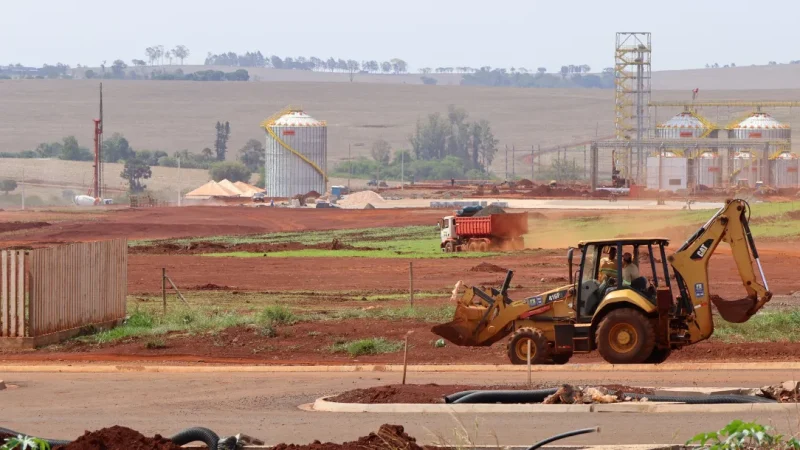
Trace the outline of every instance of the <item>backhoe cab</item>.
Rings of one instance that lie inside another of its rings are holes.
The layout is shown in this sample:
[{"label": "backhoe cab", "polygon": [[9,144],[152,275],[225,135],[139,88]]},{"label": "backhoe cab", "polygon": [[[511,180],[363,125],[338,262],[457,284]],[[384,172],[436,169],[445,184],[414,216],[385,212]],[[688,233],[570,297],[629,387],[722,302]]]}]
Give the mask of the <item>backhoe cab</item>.
[{"label": "backhoe cab", "polygon": [[[431,331],[458,345],[471,346],[489,346],[510,335],[507,348],[510,361],[516,364],[527,363],[529,343],[531,363],[566,363],[574,353],[584,353],[597,350],[606,361],[615,364],[663,362],[673,350],[707,339],[713,333],[712,302],[724,320],[744,323],[771,298],[748,224],[748,204],[742,200],[731,200],[673,254],[667,257],[665,248],[669,241],[665,238],[626,238],[579,242],[577,249],[568,250],[569,284],[523,300],[511,300],[506,293],[514,273],[510,270],[501,289],[485,291],[470,286],[459,296],[462,283],[457,284],[452,294],[457,304],[454,321],[436,326]],[[748,295],[741,300],[727,301],[711,295],[708,282],[708,263],[718,244],[723,241],[729,244]],[[751,257],[756,261],[762,280],[756,279]],[[574,256],[580,257],[577,269],[573,273]]]}]

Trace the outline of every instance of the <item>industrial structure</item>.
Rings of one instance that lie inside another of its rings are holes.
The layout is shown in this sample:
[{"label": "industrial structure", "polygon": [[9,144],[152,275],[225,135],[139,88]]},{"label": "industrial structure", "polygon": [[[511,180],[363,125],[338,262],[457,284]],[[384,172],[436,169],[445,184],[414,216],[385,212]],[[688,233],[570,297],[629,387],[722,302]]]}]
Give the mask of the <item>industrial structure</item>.
[{"label": "industrial structure", "polygon": [[298,108],[287,107],[265,120],[262,125],[266,132],[265,161],[265,187],[267,197],[288,198],[298,195],[304,195],[312,191],[323,193],[327,191],[327,122],[317,120]]},{"label": "industrial structure", "polygon": [[618,32],[616,36],[615,57],[615,132],[617,140],[632,141],[636,144],[622,152],[615,152],[613,156],[616,160],[614,166],[622,168],[622,177],[639,179],[644,177],[644,149],[641,144],[642,140],[649,138],[649,131],[651,127],[648,104],[651,96],[651,32]]}]

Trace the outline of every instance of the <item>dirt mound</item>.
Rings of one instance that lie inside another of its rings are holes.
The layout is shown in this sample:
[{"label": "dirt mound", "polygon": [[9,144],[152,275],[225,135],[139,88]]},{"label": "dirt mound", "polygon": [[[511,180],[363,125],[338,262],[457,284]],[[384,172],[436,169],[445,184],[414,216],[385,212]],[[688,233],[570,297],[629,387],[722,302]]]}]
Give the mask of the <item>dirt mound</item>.
[{"label": "dirt mound", "polygon": [[504,214],[507,212],[498,206],[494,205],[490,205],[484,208],[483,208],[473,216],[478,217],[488,216],[494,214]]},{"label": "dirt mound", "polygon": [[[255,243],[225,244],[210,242],[197,242],[186,245],[180,245],[172,243],[159,243],[151,245],[131,247],[128,252],[132,254],[197,254],[234,252],[267,253],[286,251],[309,249],[335,250],[356,248],[349,244],[343,243],[337,239],[333,239],[330,243],[304,244],[296,242],[278,243]],[[357,249],[368,250],[373,250],[372,248],[361,247]]]},{"label": "dirt mound", "polygon": [[386,201],[381,195],[373,191],[368,190],[346,195],[338,202],[339,206],[346,208],[363,209],[367,204],[378,205],[385,203]]},{"label": "dirt mound", "polygon": [[524,194],[525,197],[534,197],[549,196],[551,191],[550,187],[546,185],[541,185],[535,186],[532,190]]},{"label": "dirt mound", "polygon": [[0,224],[0,233],[28,229],[42,228],[43,227],[49,226],[52,224],[45,222],[5,222]]},{"label": "dirt mound", "polygon": [[54,449],[65,450],[179,450],[182,448],[169,440],[159,435],[157,435],[152,438],[148,438],[138,432],[125,427],[117,426],[111,427],[92,432],[86,431],[84,435],[67,445],[54,447]]},{"label": "dirt mound", "polygon": [[530,188],[534,186],[534,184],[531,180],[525,179],[524,178],[516,182],[516,186],[518,187],[525,188]]},{"label": "dirt mound", "polygon": [[208,284],[198,285],[191,288],[189,289],[194,290],[231,290],[232,288],[228,286],[222,285],[222,286],[211,283],[206,283]]},{"label": "dirt mound", "polygon": [[357,441],[346,442],[342,444],[314,442],[306,445],[286,444],[282,443],[275,446],[272,450],[421,450],[424,448],[416,443],[416,439],[406,434],[403,427],[399,425],[382,424],[377,433],[371,433],[367,436],[360,437]]},{"label": "dirt mound", "polygon": [[470,271],[477,272],[484,272],[493,273],[495,272],[500,273],[500,272],[504,273],[508,271],[508,269],[486,262],[483,262],[471,268]]},{"label": "dirt mound", "polygon": [[[388,385],[348,391],[328,399],[333,402],[369,404],[404,403],[412,403],[429,404],[444,403],[444,397],[458,392],[470,390],[528,390],[527,385],[493,385],[489,386],[473,385],[448,385],[426,384],[420,385],[408,384],[406,385]],[[653,394],[652,389],[618,385],[593,386],[594,387],[601,387],[610,391],[630,393]],[[559,387],[553,384],[533,385],[530,389],[542,389]]]},{"label": "dirt mound", "polygon": [[606,190],[597,190],[593,192],[592,191],[591,196],[597,198],[607,198],[611,196],[613,192]]}]

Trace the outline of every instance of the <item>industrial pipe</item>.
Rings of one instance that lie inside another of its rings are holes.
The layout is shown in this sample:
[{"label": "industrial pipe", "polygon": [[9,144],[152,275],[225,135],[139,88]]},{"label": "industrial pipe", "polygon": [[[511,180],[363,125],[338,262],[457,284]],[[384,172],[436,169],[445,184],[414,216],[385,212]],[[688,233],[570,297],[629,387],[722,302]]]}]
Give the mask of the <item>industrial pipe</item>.
[{"label": "industrial pipe", "polygon": [[[553,389],[527,390],[509,390],[483,391],[479,390],[458,392],[445,397],[445,403],[458,404],[484,404],[499,403],[504,404],[541,403],[546,397],[555,393],[558,389]],[[733,395],[687,396],[651,395],[632,393],[622,393],[619,397],[639,400],[646,397],[649,402],[669,402],[689,404],[716,404],[775,403],[775,400],[756,396]]]},{"label": "industrial pipe", "polygon": [[527,450],[534,450],[552,442],[563,439],[569,437],[601,431],[599,427],[595,427],[593,428],[588,428],[575,430],[559,434],[548,438],[538,442],[527,448]]},{"label": "industrial pipe", "polygon": [[[553,394],[557,391],[556,387],[551,389],[531,390],[505,390],[483,391],[475,391],[459,397],[451,402],[454,404],[491,403],[537,403],[541,402],[548,396]],[[452,394],[457,395],[462,393]]]}]

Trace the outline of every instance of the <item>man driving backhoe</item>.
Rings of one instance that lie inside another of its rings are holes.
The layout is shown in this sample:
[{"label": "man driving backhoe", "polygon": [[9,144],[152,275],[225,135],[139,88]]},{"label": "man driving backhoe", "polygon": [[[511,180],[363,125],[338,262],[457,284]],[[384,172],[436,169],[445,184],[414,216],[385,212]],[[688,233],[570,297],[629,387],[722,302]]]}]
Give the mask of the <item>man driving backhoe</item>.
[{"label": "man driving backhoe", "polygon": [[608,256],[601,259],[599,269],[599,281],[603,282],[607,282],[609,278],[615,278],[617,275],[617,264],[616,257],[617,251],[616,247],[613,246],[608,249]]}]

